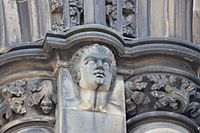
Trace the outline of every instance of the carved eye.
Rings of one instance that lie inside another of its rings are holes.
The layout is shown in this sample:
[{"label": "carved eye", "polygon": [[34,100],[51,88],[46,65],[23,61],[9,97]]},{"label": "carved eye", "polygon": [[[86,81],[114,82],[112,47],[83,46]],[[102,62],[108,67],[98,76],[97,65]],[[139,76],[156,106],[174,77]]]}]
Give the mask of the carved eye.
[{"label": "carved eye", "polygon": [[96,64],[97,60],[96,62],[96,59],[92,58],[90,58],[85,61],[85,65],[90,64],[88,65],[92,64]]},{"label": "carved eye", "polygon": [[110,67],[111,65],[110,61],[106,60],[103,60],[102,62],[105,68],[106,67]]}]

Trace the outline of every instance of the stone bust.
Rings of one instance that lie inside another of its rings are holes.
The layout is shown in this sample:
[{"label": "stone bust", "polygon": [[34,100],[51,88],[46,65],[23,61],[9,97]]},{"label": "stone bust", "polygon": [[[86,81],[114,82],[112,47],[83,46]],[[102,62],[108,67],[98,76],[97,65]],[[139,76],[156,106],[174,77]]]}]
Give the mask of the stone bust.
[{"label": "stone bust", "polygon": [[101,112],[106,112],[106,107],[108,103],[109,97],[111,95],[113,86],[111,87],[113,82],[114,82],[116,70],[116,62],[114,56],[114,54],[106,47],[102,45],[97,44],[93,44],[93,45],[86,46],[76,52],[72,58],[70,62],[70,67],[72,74],[73,79],[78,89],[78,93],[79,104],[77,107],[78,109],[85,110]]}]

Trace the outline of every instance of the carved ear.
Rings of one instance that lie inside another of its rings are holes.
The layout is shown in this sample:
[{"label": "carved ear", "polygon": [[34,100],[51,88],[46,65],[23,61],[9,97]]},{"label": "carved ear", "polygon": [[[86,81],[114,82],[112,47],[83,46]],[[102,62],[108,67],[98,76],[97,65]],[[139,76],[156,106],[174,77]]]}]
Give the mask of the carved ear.
[{"label": "carved ear", "polygon": [[112,72],[113,76],[116,76],[117,74],[117,67],[112,67]]},{"label": "carved ear", "polygon": [[79,82],[81,78],[81,74],[79,70],[77,73],[77,78],[76,76],[77,84]]}]

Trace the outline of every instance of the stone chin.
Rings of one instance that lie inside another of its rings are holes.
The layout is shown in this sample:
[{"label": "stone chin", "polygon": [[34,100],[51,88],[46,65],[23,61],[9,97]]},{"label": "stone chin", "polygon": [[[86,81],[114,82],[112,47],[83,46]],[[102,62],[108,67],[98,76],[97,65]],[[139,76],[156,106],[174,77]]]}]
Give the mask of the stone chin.
[{"label": "stone chin", "polygon": [[97,89],[100,91],[108,92],[110,89],[110,83],[109,79],[101,78],[95,78],[95,84],[97,85]]},{"label": "stone chin", "polygon": [[95,83],[99,86],[104,85],[105,81],[105,79],[100,77],[95,77]]},{"label": "stone chin", "polygon": [[97,69],[96,71],[95,69],[94,75],[94,79],[95,83],[99,86],[99,85],[103,85],[105,82],[105,75],[103,70],[101,70]]}]

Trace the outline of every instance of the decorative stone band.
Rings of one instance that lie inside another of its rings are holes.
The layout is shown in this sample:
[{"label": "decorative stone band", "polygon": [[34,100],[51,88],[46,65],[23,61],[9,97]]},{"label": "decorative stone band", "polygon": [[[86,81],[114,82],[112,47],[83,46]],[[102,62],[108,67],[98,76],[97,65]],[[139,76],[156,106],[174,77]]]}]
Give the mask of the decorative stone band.
[{"label": "decorative stone band", "polygon": [[193,121],[187,117],[183,115],[177,113],[164,111],[152,111],[154,112],[150,112],[142,113],[128,120],[127,123],[128,133],[144,133],[148,132],[153,133],[157,132],[170,131],[170,133],[199,133],[200,131],[200,129],[198,125]]},{"label": "decorative stone band", "polygon": [[32,133],[30,132],[34,133],[38,132],[43,133],[41,132],[48,133],[54,133],[54,131],[55,117],[40,115],[36,116],[34,116],[24,117],[25,118],[15,120],[7,124],[3,127],[0,130],[1,133],[19,133],[25,132]]}]

